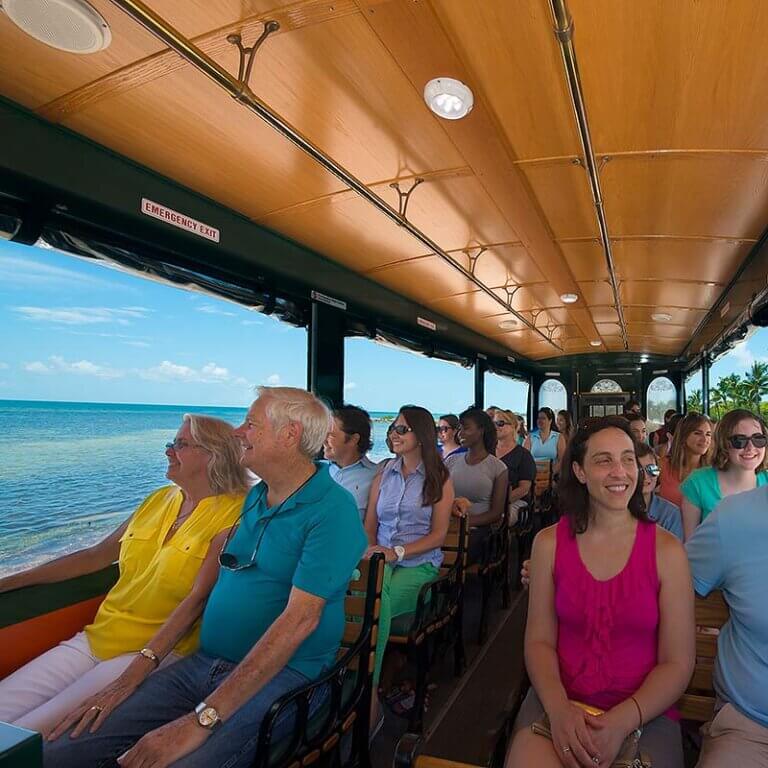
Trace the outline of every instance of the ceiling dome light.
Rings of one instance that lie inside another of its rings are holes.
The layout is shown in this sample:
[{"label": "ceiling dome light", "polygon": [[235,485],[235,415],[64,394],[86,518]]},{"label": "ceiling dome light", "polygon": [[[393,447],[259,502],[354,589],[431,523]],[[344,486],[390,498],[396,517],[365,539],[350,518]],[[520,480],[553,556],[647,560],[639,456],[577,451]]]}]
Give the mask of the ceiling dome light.
[{"label": "ceiling dome light", "polygon": [[590,344],[592,347],[600,347],[602,344],[603,343],[599,340],[592,340],[591,339]]},{"label": "ceiling dome light", "polygon": [[651,315],[652,320],[659,322],[668,322],[672,320],[672,316],[668,313],[658,312]]},{"label": "ceiling dome light", "polygon": [[450,120],[457,120],[463,118],[472,110],[474,103],[473,93],[465,84],[458,80],[446,77],[429,80],[424,89],[424,99],[429,108],[438,116]]},{"label": "ceiling dome light", "polygon": [[39,41],[50,46],[70,53],[87,54],[99,52],[108,47],[111,41],[111,33],[108,25],[102,16],[85,0],[2,0],[2,9],[11,21],[24,32]]},{"label": "ceiling dome light", "polygon": [[579,298],[578,294],[572,293],[565,293],[560,296],[561,301],[562,301],[566,304],[571,304],[577,302]]},{"label": "ceiling dome light", "polygon": [[508,320],[503,320],[498,323],[499,328],[506,330],[513,329],[518,325],[518,321],[513,319],[506,319]]}]

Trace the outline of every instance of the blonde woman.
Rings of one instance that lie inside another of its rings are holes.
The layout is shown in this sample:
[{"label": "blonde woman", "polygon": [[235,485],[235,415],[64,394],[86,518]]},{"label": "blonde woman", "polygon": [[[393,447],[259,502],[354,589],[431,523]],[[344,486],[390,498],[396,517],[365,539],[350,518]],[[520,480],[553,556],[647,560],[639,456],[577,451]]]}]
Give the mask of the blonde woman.
[{"label": "blonde woman", "polygon": [[698,468],[709,466],[712,441],[712,425],[708,417],[692,411],[675,427],[671,450],[660,461],[661,473],[658,488],[658,495],[679,507],[682,507],[681,483]]},{"label": "blonde woman", "polygon": [[690,538],[699,524],[710,514],[723,498],[768,484],[768,474],[766,470],[766,446],[768,442],[768,431],[763,420],[748,410],[737,409],[726,414],[719,424],[716,433],[713,466],[701,468],[690,474],[681,484],[682,500],[682,512],[685,541]]},{"label": "blonde woman", "polygon": [[218,556],[227,533],[238,520],[250,479],[241,462],[242,449],[232,426],[217,418],[186,414],[173,442],[166,444],[167,476],[172,484],[150,494],[129,518],[100,543],[56,560],[0,580],[0,592],[37,584],[59,582],[99,570],[118,560],[120,572],[117,582],[104,599],[93,622],[73,637],[40,656],[0,682],[0,720],[55,736],[78,721],[78,734],[86,727],[98,728],[111,711],[124,700],[155,670],[197,649],[200,616],[218,573]]}]

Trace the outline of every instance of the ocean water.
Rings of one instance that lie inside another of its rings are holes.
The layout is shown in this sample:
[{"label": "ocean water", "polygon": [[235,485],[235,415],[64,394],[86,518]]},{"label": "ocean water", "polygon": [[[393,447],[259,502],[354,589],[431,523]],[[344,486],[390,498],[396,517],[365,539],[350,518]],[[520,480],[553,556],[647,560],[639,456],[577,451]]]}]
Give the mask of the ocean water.
[{"label": "ocean water", "polygon": [[[245,408],[45,402],[0,400],[0,576],[95,543],[120,524],[151,491],[166,483],[164,444],[173,439],[185,412],[204,413],[240,425],[246,413]],[[395,414],[371,412],[374,423],[374,447],[370,455],[375,460],[390,456],[385,443],[386,429]]]}]

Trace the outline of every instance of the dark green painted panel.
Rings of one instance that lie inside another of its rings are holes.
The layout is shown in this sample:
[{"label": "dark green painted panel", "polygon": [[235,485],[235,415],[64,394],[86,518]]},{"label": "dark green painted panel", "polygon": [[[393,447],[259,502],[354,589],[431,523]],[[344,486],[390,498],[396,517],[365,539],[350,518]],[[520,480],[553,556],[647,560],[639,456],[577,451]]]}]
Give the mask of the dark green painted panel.
[{"label": "dark green painted panel", "polygon": [[4,723],[0,723],[0,768],[42,768],[42,738],[39,733],[20,728]]},{"label": "dark green painted panel", "polygon": [[104,594],[113,586],[117,579],[118,571],[117,565],[112,565],[103,570],[62,582],[32,586],[0,594],[0,629]]}]

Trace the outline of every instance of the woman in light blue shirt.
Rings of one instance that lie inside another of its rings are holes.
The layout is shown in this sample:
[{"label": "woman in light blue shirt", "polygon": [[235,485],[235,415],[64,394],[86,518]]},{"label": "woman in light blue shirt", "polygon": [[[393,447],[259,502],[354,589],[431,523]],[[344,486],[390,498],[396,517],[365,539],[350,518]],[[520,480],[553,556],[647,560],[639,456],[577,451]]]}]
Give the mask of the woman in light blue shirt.
[{"label": "woman in light blue shirt", "polygon": [[423,584],[437,577],[442,559],[441,547],[447,534],[454,497],[453,485],[437,449],[437,440],[434,419],[430,411],[416,406],[404,406],[387,434],[395,457],[373,481],[365,522],[369,543],[368,553],[382,552],[386,559],[373,685],[378,686],[383,656],[389,635],[392,618],[415,611],[418,594]]},{"label": "woman in light blue shirt", "polygon": [[562,435],[555,430],[556,422],[554,412],[549,407],[542,407],[537,414],[537,429],[531,432],[524,442],[524,447],[529,450],[536,461],[551,460],[554,464],[554,472],[559,471],[559,465],[566,448],[566,442]]},{"label": "woman in light blue shirt", "polygon": [[766,445],[768,444],[768,430],[763,420],[751,412],[743,409],[737,409],[727,413],[717,426],[715,452],[712,465],[694,471],[681,483],[683,527],[686,541],[692,536],[696,528],[710,514],[723,498],[768,484]]}]

